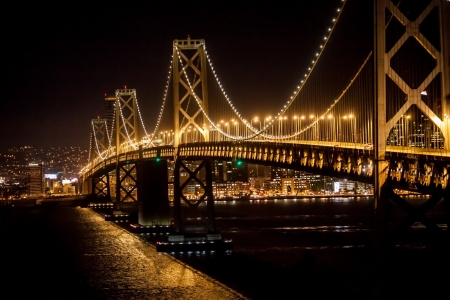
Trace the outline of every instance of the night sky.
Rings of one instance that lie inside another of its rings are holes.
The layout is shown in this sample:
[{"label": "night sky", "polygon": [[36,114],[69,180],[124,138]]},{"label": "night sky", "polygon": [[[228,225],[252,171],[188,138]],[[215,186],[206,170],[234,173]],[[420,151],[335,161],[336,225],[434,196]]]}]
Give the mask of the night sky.
[{"label": "night sky", "polygon": [[321,0],[317,1],[244,1],[240,2],[224,1],[134,1],[127,3],[103,5],[98,4],[82,5],[77,2],[64,2],[55,6],[39,2],[32,4],[15,4],[3,18],[3,55],[3,95],[0,106],[0,149],[29,145],[37,147],[74,146],[89,147],[90,120],[104,114],[103,100],[105,94],[114,94],[114,90],[125,87],[137,89],[137,97],[148,130],[154,127],[156,115],[161,105],[172,53],[173,39],[186,39],[189,34],[194,39],[205,39],[207,49],[223,85],[238,108],[247,108],[238,100],[248,93],[285,99],[292,93],[336,14],[336,9],[342,5],[341,0]]}]

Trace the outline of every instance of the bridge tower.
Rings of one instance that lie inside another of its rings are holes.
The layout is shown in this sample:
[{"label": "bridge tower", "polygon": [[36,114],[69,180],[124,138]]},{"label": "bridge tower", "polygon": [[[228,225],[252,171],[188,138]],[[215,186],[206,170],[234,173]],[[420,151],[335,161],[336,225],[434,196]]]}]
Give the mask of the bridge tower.
[{"label": "bridge tower", "polygon": [[116,154],[119,154],[128,150],[124,144],[127,143],[130,145],[138,141],[138,115],[136,97],[136,89],[117,89],[115,93],[116,97],[115,116],[115,125],[116,137]]},{"label": "bridge tower", "polygon": [[116,143],[115,147],[117,160],[116,163],[116,195],[115,208],[120,211],[123,207],[129,205],[134,206],[137,202],[137,180],[136,176],[137,170],[135,163],[128,163],[128,159],[124,162],[119,160],[121,153],[138,150],[137,142],[139,141],[138,126],[138,111],[136,97],[136,89],[117,89],[115,93],[116,98],[115,113],[115,121]]},{"label": "bridge tower", "polygon": [[109,143],[108,142],[107,127],[106,119],[97,118],[91,120],[92,130],[92,140],[90,158],[90,162],[94,161],[98,157],[103,154],[108,148]]},{"label": "bridge tower", "polygon": [[[207,240],[211,243],[223,243],[222,236],[215,230],[214,201],[212,190],[212,172],[210,160],[202,156],[192,157],[187,160],[178,156],[179,144],[191,142],[209,142],[209,124],[205,116],[208,112],[207,63],[203,39],[193,40],[188,36],[187,40],[173,40],[173,64],[172,69],[173,79],[174,127],[175,168],[174,173],[174,192],[173,235],[168,236],[169,242],[182,244],[194,239],[198,242]],[[188,130],[197,130],[201,136],[199,141],[190,141],[186,139]],[[201,188],[193,194],[188,192],[194,185]],[[206,203],[206,212],[200,207],[202,203]],[[188,221],[188,216],[196,222]],[[193,237],[192,234],[201,236]],[[187,206],[182,206],[183,202]]]},{"label": "bridge tower", "polygon": [[192,39],[188,36],[187,40],[173,40],[173,56],[172,65],[173,71],[173,92],[174,114],[174,147],[177,148],[180,143],[183,143],[182,138],[189,129],[196,130],[200,133],[205,142],[209,141],[209,126],[206,126],[207,122],[201,108],[197,105],[197,101],[205,113],[208,113],[208,99],[207,68],[205,51],[204,47],[205,43],[203,39],[197,40]]},{"label": "bridge tower", "polygon": [[[444,138],[444,150],[450,150],[450,107],[449,103],[450,91],[449,67],[450,60],[448,52],[450,43],[448,38],[450,34],[448,16],[448,1],[440,0],[433,0],[426,6],[415,20],[409,20],[406,14],[390,0],[376,1],[377,5],[376,54],[376,73],[378,124],[378,148],[381,152],[379,156],[383,157],[387,136],[394,125],[398,122],[411,106],[416,106],[441,132]],[[387,78],[392,81],[405,96],[406,100],[402,106],[392,117],[387,115],[387,97],[386,93]],[[407,65],[406,60],[398,59],[407,51],[425,50],[428,54],[424,56],[436,65],[431,70],[425,69],[418,65],[414,66]],[[433,81],[438,81],[440,99],[439,110],[422,100],[424,93]],[[386,10],[388,10],[400,27],[404,26],[404,33],[392,43],[392,37],[389,45],[387,45],[388,31],[393,26],[386,21]],[[431,36],[422,32],[425,22],[429,23],[435,11],[439,20],[436,20],[436,41],[431,42]],[[417,74],[415,80],[401,71],[402,69]]]},{"label": "bridge tower", "polygon": [[[449,48],[450,24],[449,14],[450,2],[443,0],[430,0],[427,5],[423,0],[421,3],[410,1],[418,11],[422,3],[426,4],[417,13],[417,18],[412,17],[400,8],[405,3],[397,1],[398,5],[394,4],[391,0],[376,0],[375,5],[374,51],[375,73],[374,79],[375,93],[374,110],[377,123],[374,127],[374,156],[375,160],[374,169],[375,227],[374,245],[377,252],[383,253],[390,244],[415,222],[421,222],[432,235],[441,237],[441,231],[437,225],[428,220],[426,214],[429,209],[442,199],[447,210],[450,202],[448,194],[448,187],[438,182],[427,182],[426,178],[431,176],[433,172],[442,171],[445,178],[448,167],[448,161],[434,162],[432,153],[423,161],[419,161],[420,153],[414,154],[413,147],[407,160],[388,161],[386,156],[387,138],[390,131],[393,127],[413,105],[436,126],[442,134],[444,140],[443,149],[434,152],[450,151],[450,64]],[[420,174],[421,178],[417,192],[430,195],[430,189],[424,193],[423,184],[432,188],[431,197],[423,204],[417,208],[394,192],[395,182],[408,181],[407,175],[403,178],[395,179],[391,178],[396,166],[398,171],[403,170],[416,174]],[[422,69],[419,60],[417,65],[402,65],[402,60],[398,58],[406,53],[417,54],[414,49],[419,49],[428,55],[434,66],[431,70]],[[390,205],[397,205],[409,215],[406,219],[398,228],[389,228],[388,209]],[[388,82],[405,96],[404,102],[394,114],[388,115],[389,100]],[[441,111],[438,111],[423,99],[423,93],[433,81],[439,87],[436,95],[440,95]],[[399,28],[404,28],[404,32],[395,36],[389,35],[390,21],[395,22]],[[423,28],[431,23],[434,36],[433,42],[429,41],[430,36],[423,33]],[[400,73],[399,70],[408,70],[419,74],[412,85],[412,79],[405,77],[405,72]],[[412,45],[416,47],[412,50],[407,48]],[[387,14],[392,15],[391,20],[387,18]]]},{"label": "bridge tower", "polygon": [[[109,141],[107,124],[107,120],[98,118],[98,119],[91,119],[92,131],[92,138],[91,145],[90,162],[92,162],[97,158],[107,157],[107,151],[109,147]],[[93,182],[92,183],[93,193],[95,197],[105,197],[108,201],[111,199],[109,179],[110,180],[109,172],[97,177],[92,178]]]}]

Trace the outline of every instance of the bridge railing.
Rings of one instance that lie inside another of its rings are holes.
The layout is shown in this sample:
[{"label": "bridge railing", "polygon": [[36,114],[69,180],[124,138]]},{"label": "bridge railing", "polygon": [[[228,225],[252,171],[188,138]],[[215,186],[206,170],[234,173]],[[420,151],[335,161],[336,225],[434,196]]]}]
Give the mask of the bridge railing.
[{"label": "bridge railing", "polygon": [[[323,141],[309,142],[290,141],[285,143],[263,142],[218,142],[183,144],[176,149],[171,146],[163,146],[136,150],[120,154],[119,157],[113,156],[93,165],[86,167],[80,177],[83,179],[91,176],[102,168],[116,166],[117,162],[122,163],[126,162],[134,163],[140,159],[150,159],[158,157],[166,159],[182,158],[201,159],[208,157],[214,159],[244,159],[254,163],[267,164],[275,163],[287,168],[294,167],[321,169],[326,164],[332,172],[354,173],[363,178],[368,178],[372,177],[373,161],[373,149],[362,144],[352,143],[336,143]],[[403,163],[416,165],[416,167],[410,167],[409,176],[416,178],[427,176],[432,172],[421,168],[430,168],[432,161],[440,161],[440,165],[444,162],[450,161],[450,151],[435,149],[411,149],[399,146],[387,146],[386,151],[393,163],[399,161]],[[425,166],[417,165],[418,160],[427,165]],[[400,172],[397,166],[395,172]],[[439,177],[448,175],[443,174]],[[412,170],[417,168],[417,171]]]}]

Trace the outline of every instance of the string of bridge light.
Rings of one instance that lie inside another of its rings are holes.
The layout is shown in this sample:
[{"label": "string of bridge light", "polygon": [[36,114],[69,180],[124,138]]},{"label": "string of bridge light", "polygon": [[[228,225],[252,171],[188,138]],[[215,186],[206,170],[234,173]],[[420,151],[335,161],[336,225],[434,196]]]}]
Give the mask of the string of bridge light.
[{"label": "string of bridge light", "polygon": [[[205,43],[204,45],[203,43],[203,48],[209,65],[213,73],[215,79],[223,95],[235,114],[236,114],[241,121],[248,126],[248,122],[240,116],[240,114],[236,109],[228,96],[225,91],[214,69],[213,65],[206,49]],[[267,124],[263,129],[258,131],[258,130],[254,128],[250,125],[252,130],[255,134],[242,138],[242,140],[249,139],[257,136],[263,132],[270,124]],[[210,120],[209,116],[205,114],[207,118],[215,129],[227,137],[235,139],[236,138],[231,136],[230,136],[223,131],[221,130],[219,126],[216,126],[214,122]],[[178,54],[178,50],[177,48],[177,52]]]},{"label": "string of bridge light", "polygon": [[90,162],[91,155],[92,149],[92,132],[90,135],[90,143],[89,148],[88,161],[88,165]]},{"label": "string of bridge light", "polygon": [[252,138],[258,135],[259,134],[252,134],[251,137],[243,138],[245,137],[238,137],[230,135],[226,133],[217,126],[214,123],[205,111],[203,107],[200,102],[200,101],[193,88],[186,72],[186,68],[184,66],[181,56],[179,52],[179,49],[176,45],[175,47],[180,64],[181,64],[183,73],[185,77],[191,93],[196,101],[200,109],[211,125],[219,132],[225,136],[231,139],[238,140],[243,140],[247,139]]},{"label": "string of bridge light", "polygon": [[[325,42],[319,46],[319,51],[315,55],[316,59],[312,60],[312,66],[308,68],[308,72],[304,74],[304,79],[300,80],[300,84],[294,92],[294,93],[276,116],[275,118],[271,119],[271,121],[260,130],[252,126],[251,122],[249,122],[242,118],[239,113],[235,108],[233,104],[226,93],[214,69],[211,61],[207,52],[205,44],[203,45],[207,60],[210,66],[214,76],[225,98],[235,113],[243,123],[257,135],[261,135],[265,137],[269,137],[279,139],[285,139],[285,136],[273,136],[264,134],[265,131],[276,122],[279,118],[290,106],[297,97],[313,70],[322,54],[335,27],[343,9],[346,3],[346,0],[341,0],[343,3],[341,7],[336,10],[338,14],[332,21],[333,26],[328,28],[328,35],[324,37]],[[306,127],[305,126],[305,130],[301,130],[296,134],[292,136],[296,136],[307,130],[313,126],[317,121],[316,119],[315,121]],[[338,102],[334,101],[330,107],[325,114]],[[223,132],[213,123],[211,123],[216,130]],[[253,138],[253,135],[246,137],[245,139]]]},{"label": "string of bridge light", "polygon": [[158,130],[162,119],[162,115],[164,110],[167,99],[168,92],[169,88],[172,71],[173,56],[172,54],[171,58],[168,75],[163,98],[163,102],[161,106],[156,125],[152,134],[150,138],[147,134],[146,136],[150,141],[149,145],[154,146],[152,147],[156,146],[152,141]]},{"label": "string of bridge light", "polygon": [[[95,134],[96,132],[96,131],[93,120],[92,119],[91,124],[94,135],[95,143],[98,155],[102,160],[106,158],[106,157],[107,156],[103,157],[102,153],[101,153],[99,148],[98,141]],[[106,120],[103,120],[105,128],[107,128],[106,124]],[[105,152],[104,150],[103,153]]]},{"label": "string of bridge light", "polygon": [[355,74],[352,78],[347,86],[343,89],[341,93],[324,113],[315,117],[313,122],[306,126],[304,130],[300,129],[301,130],[292,134],[281,136],[265,135],[267,134],[262,133],[261,136],[268,138],[279,139],[286,139],[295,137],[308,130],[314,126],[320,119],[324,119],[325,117],[344,96],[353,84],[363,69],[367,64],[369,60],[372,55],[373,51],[371,51],[365,59],[363,63]]},{"label": "string of bridge light", "polygon": [[112,148],[111,147],[111,144],[113,135],[115,122],[115,118],[111,118],[113,119],[112,122],[111,133],[109,136],[108,130],[108,126],[106,126],[106,130],[108,141],[108,149]]},{"label": "string of bridge light", "polygon": [[[294,92],[290,98],[273,120],[268,124],[271,125],[276,122],[275,121],[279,119],[283,113],[285,113],[290,106],[297,97],[309,78],[317,64],[317,63],[322,55],[325,48],[328,43],[329,39],[335,28],[340,16],[343,9],[346,3],[346,0],[342,0],[343,3],[341,7],[337,9],[337,16],[332,19],[332,27],[327,28],[328,34],[324,38],[324,43],[319,46],[319,51],[315,55],[316,58],[312,60],[312,65],[308,68],[308,72],[304,74],[304,79],[300,80],[300,84]],[[260,135],[266,138],[279,139],[285,139],[297,136],[308,130],[314,126],[318,122],[319,118],[323,118],[323,116],[329,112],[338,102],[342,97],[340,97],[339,100],[335,100],[326,111],[317,118],[313,119],[313,122],[306,126],[303,131],[300,127],[299,131],[291,135],[278,136],[270,135],[263,133]]]},{"label": "string of bridge light", "polygon": [[137,109],[139,118],[140,118],[141,123],[144,130],[145,136],[148,136],[144,123],[142,117],[139,107],[137,97],[135,89],[133,92],[134,96]]}]

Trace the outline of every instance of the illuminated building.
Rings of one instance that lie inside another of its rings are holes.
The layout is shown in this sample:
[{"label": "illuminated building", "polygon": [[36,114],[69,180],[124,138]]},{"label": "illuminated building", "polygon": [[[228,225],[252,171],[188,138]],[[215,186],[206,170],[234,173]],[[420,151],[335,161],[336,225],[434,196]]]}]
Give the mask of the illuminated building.
[{"label": "illuminated building", "polygon": [[31,196],[42,196],[44,193],[44,177],[43,168],[42,164],[29,164],[28,169],[28,194]]},{"label": "illuminated building", "polygon": [[113,125],[114,127],[115,111],[115,104],[116,100],[115,96],[109,96],[105,95],[104,106],[105,112],[104,119],[106,119],[107,129],[109,134],[112,138],[111,144],[114,145],[115,135],[111,133],[114,130]]}]

